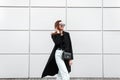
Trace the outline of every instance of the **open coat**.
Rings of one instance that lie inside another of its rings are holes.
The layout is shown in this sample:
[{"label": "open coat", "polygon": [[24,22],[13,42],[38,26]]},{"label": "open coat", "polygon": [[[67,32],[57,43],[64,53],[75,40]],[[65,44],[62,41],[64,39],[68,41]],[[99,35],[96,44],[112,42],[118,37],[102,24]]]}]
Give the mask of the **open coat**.
[{"label": "open coat", "polygon": [[[42,78],[48,75],[51,76],[53,76],[58,73],[58,69],[59,70],[56,63],[55,58],[55,52],[58,47],[57,45],[61,44],[60,43],[60,35],[55,35],[51,34],[51,37],[53,41],[55,44],[53,49],[51,53],[47,62],[47,64],[46,64],[41,77]],[[63,42],[64,40],[65,46],[65,50],[66,52],[70,52],[72,56],[71,61],[73,58],[73,54],[72,45],[69,33],[65,31],[63,31],[64,38]],[[69,60],[64,60],[66,66],[69,73],[71,72],[71,66],[69,64]]]}]

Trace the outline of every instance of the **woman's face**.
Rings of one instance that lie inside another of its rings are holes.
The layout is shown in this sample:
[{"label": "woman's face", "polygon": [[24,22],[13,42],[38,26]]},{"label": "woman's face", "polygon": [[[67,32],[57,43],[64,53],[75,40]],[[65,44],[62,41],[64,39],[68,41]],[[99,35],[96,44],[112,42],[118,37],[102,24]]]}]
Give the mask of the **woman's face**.
[{"label": "woman's face", "polygon": [[64,30],[64,26],[63,25],[59,25],[59,30]]}]

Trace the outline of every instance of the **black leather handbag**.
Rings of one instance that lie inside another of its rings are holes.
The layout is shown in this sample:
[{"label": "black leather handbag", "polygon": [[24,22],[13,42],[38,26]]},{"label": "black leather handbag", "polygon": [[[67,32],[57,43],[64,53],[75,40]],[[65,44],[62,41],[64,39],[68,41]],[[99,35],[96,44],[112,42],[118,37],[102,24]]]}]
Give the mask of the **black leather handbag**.
[{"label": "black leather handbag", "polygon": [[71,54],[72,53],[68,52],[63,51],[62,55],[62,59],[65,60],[70,60],[71,58]]}]

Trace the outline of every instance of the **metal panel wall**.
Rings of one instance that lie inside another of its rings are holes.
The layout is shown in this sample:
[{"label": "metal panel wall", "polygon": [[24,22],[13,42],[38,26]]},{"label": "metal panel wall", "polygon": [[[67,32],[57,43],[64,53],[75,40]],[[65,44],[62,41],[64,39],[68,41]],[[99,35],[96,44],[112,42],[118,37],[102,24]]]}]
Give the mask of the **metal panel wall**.
[{"label": "metal panel wall", "polygon": [[120,68],[119,70],[120,65],[118,62],[120,59],[120,23],[120,1],[118,0],[0,0],[0,78],[17,78],[40,77],[43,70],[50,54],[53,48],[54,44],[51,39],[50,33],[54,30],[54,22],[59,19],[63,20],[66,24],[65,30],[69,32],[71,37],[73,48],[74,55],[74,59],[72,67],[72,72],[70,73],[71,77],[120,77]]}]

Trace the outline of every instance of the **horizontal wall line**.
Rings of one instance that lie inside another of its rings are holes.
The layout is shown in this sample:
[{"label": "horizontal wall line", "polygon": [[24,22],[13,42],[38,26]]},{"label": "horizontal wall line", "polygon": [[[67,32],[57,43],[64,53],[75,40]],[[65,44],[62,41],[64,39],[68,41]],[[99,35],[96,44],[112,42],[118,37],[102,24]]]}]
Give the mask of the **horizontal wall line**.
[{"label": "horizontal wall line", "polygon": [[67,8],[64,6],[31,6],[31,8]]},{"label": "horizontal wall line", "polygon": [[31,6],[31,8],[103,8],[101,7],[94,7],[88,6],[84,7],[80,6],[82,7],[78,7],[76,6],[77,7],[73,7],[71,6],[72,7],[67,6],[67,7],[55,6]]},{"label": "horizontal wall line", "polygon": [[29,8],[29,6],[0,6],[0,8]]},{"label": "horizontal wall line", "polygon": [[[29,55],[29,53],[0,53],[0,55]],[[102,55],[102,53],[74,53],[74,55]],[[30,55],[50,55],[52,53],[30,53]],[[120,53],[103,53],[103,55],[120,55]]]},{"label": "horizontal wall line", "polygon": [[[101,77],[70,77],[70,80],[105,80],[103,79],[108,80],[120,80],[120,77],[104,77],[104,79],[101,75]],[[42,77],[29,77],[31,78],[25,77],[20,77],[6,78],[0,78],[2,80],[19,80],[17,79],[22,80],[29,80],[27,79],[36,80],[56,80],[56,77],[54,76],[50,76],[52,77],[46,77],[43,79],[40,78]]]},{"label": "horizontal wall line", "polygon": [[[30,30],[28,29],[0,29],[0,31],[28,31]],[[120,31],[120,30],[64,30],[67,31]],[[44,30],[46,29],[43,30],[37,29],[31,29],[30,31],[55,31],[51,29],[52,30],[46,30],[48,29]]]},{"label": "horizontal wall line", "polygon": [[120,8],[120,7],[102,7],[105,8]]},{"label": "horizontal wall line", "polygon": [[65,6],[0,6],[0,7],[5,8],[30,8],[28,7],[33,8],[65,8]]},{"label": "horizontal wall line", "polygon": [[53,31],[55,30],[49,29],[0,29],[0,31]]},{"label": "horizontal wall line", "polygon": [[0,31],[29,31],[29,29],[0,29]]},{"label": "horizontal wall line", "polygon": [[74,6],[76,7],[72,6],[74,7],[70,6],[67,6],[67,8],[120,8],[120,7],[103,7],[97,6],[99,7],[93,6]]},{"label": "horizontal wall line", "polygon": [[65,30],[68,31],[120,31],[120,30]]},{"label": "horizontal wall line", "polygon": [[55,31],[53,30],[42,30],[38,29],[34,30],[24,29],[0,29],[0,31]]},{"label": "horizontal wall line", "polygon": [[[103,6],[66,6],[68,7],[64,6],[0,6],[0,8],[30,8],[28,7],[33,8],[102,8],[102,7]],[[103,7],[103,8],[120,8],[120,7]]]}]

